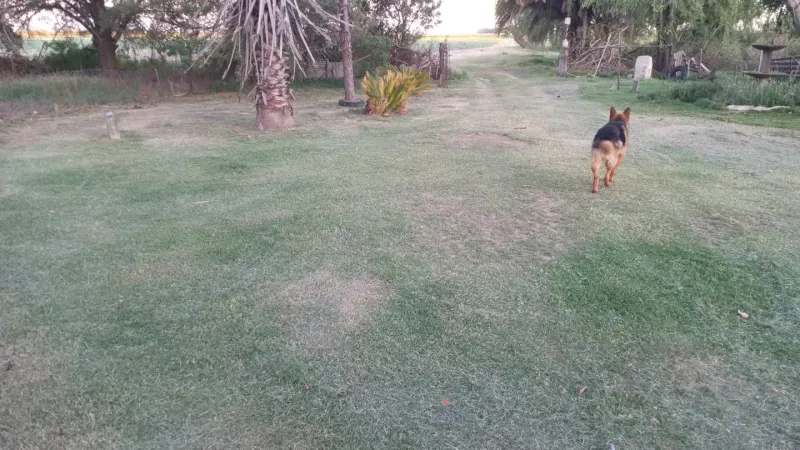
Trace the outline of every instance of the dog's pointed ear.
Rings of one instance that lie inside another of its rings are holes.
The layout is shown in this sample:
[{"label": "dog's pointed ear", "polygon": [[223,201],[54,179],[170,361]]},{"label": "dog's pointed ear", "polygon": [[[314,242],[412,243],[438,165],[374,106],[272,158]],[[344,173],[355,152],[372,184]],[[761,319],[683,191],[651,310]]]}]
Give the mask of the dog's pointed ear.
[{"label": "dog's pointed ear", "polygon": [[626,121],[629,120],[631,110],[629,106],[628,109],[627,107],[623,113],[623,117],[624,117]]},{"label": "dog's pointed ear", "polygon": [[611,106],[609,120],[612,120],[616,117],[617,113],[615,108]]}]

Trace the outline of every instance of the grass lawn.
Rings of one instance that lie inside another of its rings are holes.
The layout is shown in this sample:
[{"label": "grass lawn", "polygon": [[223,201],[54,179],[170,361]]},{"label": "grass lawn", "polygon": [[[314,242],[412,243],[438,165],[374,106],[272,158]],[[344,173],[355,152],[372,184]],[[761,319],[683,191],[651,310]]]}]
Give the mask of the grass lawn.
[{"label": "grass lawn", "polygon": [[466,80],[411,100],[408,115],[383,120],[336,107],[341,91],[322,88],[297,89],[297,129],[276,135],[252,132],[253,107],[226,94],[186,103],[117,111],[123,139],[106,141],[102,113],[39,119],[0,128],[0,448],[451,448],[632,449],[795,449],[800,447],[800,189],[798,131],[761,128],[668,114],[645,103],[633,105],[631,146],[613,186],[590,195],[589,144],[595,130],[607,120],[607,98],[583,99],[579,83],[542,76],[541,60],[514,49],[475,49],[452,56],[454,66],[469,73]]}]

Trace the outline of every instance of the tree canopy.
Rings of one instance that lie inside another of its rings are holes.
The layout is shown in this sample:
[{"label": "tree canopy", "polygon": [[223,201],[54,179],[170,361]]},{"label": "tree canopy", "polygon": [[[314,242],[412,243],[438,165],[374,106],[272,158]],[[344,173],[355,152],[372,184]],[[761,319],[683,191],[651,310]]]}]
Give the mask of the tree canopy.
[{"label": "tree canopy", "polygon": [[181,0],[108,0],[104,1],[92,0],[0,0],[10,23],[25,24],[35,15],[45,12],[53,14],[61,23],[74,24],[90,33],[93,45],[98,53],[98,63],[102,69],[114,69],[118,67],[116,52],[119,41],[125,34],[134,31],[177,29],[185,30],[198,25],[198,19],[211,12],[215,6],[215,1]]},{"label": "tree canopy", "polygon": [[656,39],[660,42],[673,42],[680,39],[711,40],[724,40],[734,38],[742,31],[753,28],[756,20],[768,12],[786,11],[786,5],[797,4],[797,17],[800,18],[800,0],[656,0],[652,1],[630,0],[497,0],[496,15],[498,29],[523,35],[533,42],[542,42],[553,37],[560,29],[560,25],[567,16],[572,18],[571,29],[576,29],[586,22],[591,25],[600,24],[625,28],[628,36],[640,39]]},{"label": "tree canopy", "polygon": [[410,46],[419,40],[425,32],[440,23],[440,12],[441,0],[355,0],[352,4],[359,12],[364,21],[364,24],[371,34],[390,37],[396,45],[405,46]]}]

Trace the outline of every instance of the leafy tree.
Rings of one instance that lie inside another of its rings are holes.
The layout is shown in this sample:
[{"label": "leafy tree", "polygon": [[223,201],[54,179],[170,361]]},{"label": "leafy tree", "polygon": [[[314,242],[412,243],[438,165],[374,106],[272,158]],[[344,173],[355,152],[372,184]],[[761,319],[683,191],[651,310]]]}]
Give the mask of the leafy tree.
[{"label": "leafy tree", "polygon": [[772,11],[778,13],[781,17],[785,12],[790,18],[791,16],[794,25],[795,31],[800,32],[800,0],[762,0],[765,6]]},{"label": "leafy tree", "polygon": [[0,10],[0,50],[13,54],[18,54],[22,47],[23,42],[22,38],[8,21],[4,14]]},{"label": "leafy tree", "polygon": [[800,32],[800,0],[786,0],[787,7],[792,14],[794,19],[795,27],[796,31]]},{"label": "leafy tree", "polygon": [[774,3],[778,0],[655,0],[651,1],[631,0],[497,0],[496,12],[498,28],[503,29],[523,23],[527,28],[523,30],[532,41],[539,41],[551,38],[565,17],[571,17],[571,27],[573,31],[584,24],[603,24],[626,28],[629,36],[638,37],[651,37],[653,32],[660,44],[672,43],[682,39],[686,40],[695,39],[716,40],[735,39],[742,30],[752,26],[754,20],[764,13],[766,3]]},{"label": "leafy tree", "polygon": [[126,34],[134,30],[142,31],[148,29],[147,23],[159,26],[185,27],[196,26],[196,17],[203,17],[203,12],[208,13],[214,5],[214,1],[204,2],[185,0],[9,0],[0,0],[3,10],[14,22],[25,23],[34,15],[44,12],[52,13],[62,22],[76,24],[90,33],[92,37],[92,45],[96,49],[99,67],[103,69],[115,69],[119,66],[116,53],[120,39]]},{"label": "leafy tree", "polygon": [[405,47],[409,47],[418,41],[426,31],[441,23],[439,10],[441,5],[441,0],[357,0],[352,3],[359,10],[364,25],[370,34],[390,37],[394,44]]},{"label": "leafy tree", "polygon": [[787,9],[792,15],[795,27],[795,31],[800,32],[800,0],[786,0]]},{"label": "leafy tree", "polygon": [[97,67],[97,52],[93,47],[81,45],[73,39],[63,39],[61,40],[55,40],[48,43],[48,52],[44,59],[45,64],[51,69],[56,70],[71,70],[92,69]]},{"label": "leafy tree", "polygon": [[497,0],[496,7],[496,27],[497,33],[511,35],[522,47],[534,43],[543,43],[549,41],[557,41],[563,26],[564,19],[571,17],[570,30],[574,32],[585,22],[589,21],[593,13],[592,9],[583,7],[580,0]]}]

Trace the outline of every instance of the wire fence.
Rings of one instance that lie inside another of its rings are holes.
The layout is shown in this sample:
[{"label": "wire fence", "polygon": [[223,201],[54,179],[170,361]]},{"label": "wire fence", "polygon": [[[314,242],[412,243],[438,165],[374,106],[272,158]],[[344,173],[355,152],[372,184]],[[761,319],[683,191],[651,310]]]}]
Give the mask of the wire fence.
[{"label": "wire fence", "polygon": [[21,117],[63,112],[72,109],[89,108],[113,104],[127,104],[140,105],[181,98],[194,95],[238,90],[240,84],[235,80],[222,81],[220,75],[197,71],[168,67],[148,68],[125,70],[106,70],[94,69],[21,76],[6,76],[0,79],[0,120],[7,120]]},{"label": "wire fence", "polygon": [[[173,65],[169,65],[161,57],[159,66],[116,70],[89,69],[70,71],[51,71],[39,62],[25,58],[17,59],[0,55],[0,120],[4,120],[84,109],[89,109],[115,104],[126,104],[141,105],[168,100],[175,100],[196,95],[240,90],[240,82],[235,79],[222,80],[220,70],[196,69],[189,70]],[[445,45],[444,59],[431,48],[422,50],[393,48],[391,62],[397,65],[408,65],[429,73],[434,80],[439,80],[443,72],[446,85],[449,71],[449,46]],[[342,63],[320,60],[301,71],[295,71],[294,76],[296,81],[324,81],[326,86],[330,80],[342,79]]]}]

